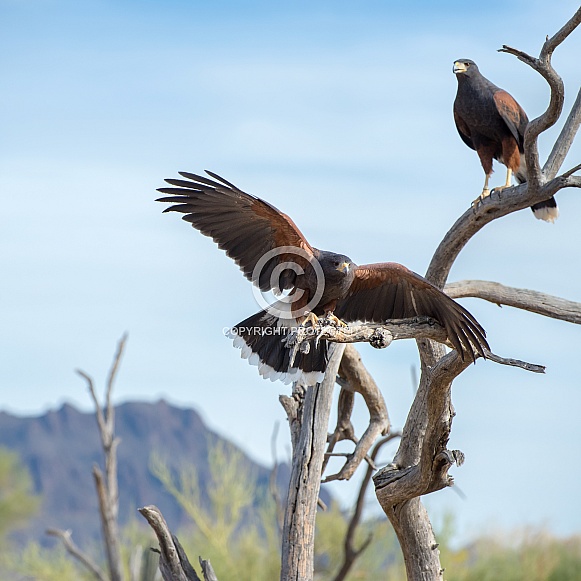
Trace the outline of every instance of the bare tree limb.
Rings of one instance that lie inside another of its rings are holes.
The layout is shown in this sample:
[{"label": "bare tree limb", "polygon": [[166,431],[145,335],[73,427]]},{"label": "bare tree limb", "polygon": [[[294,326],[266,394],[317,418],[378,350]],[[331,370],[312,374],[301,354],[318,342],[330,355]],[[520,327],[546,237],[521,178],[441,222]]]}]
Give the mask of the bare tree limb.
[{"label": "bare tree limb", "polygon": [[281,581],[312,581],[314,568],[314,542],[316,507],[320,488],[321,476],[334,384],[344,349],[344,345],[332,345],[330,349],[329,363],[322,383],[307,387],[304,391],[304,400],[295,406],[284,406],[285,410],[290,409],[293,415],[288,421],[298,423],[298,429],[291,426],[291,433],[293,437],[293,460],[283,532],[282,551]]},{"label": "bare tree limb", "polygon": [[[215,573],[209,560],[205,560],[199,557],[199,561],[205,581],[219,581]],[[177,541],[177,537],[175,540]]]},{"label": "bare tree limb", "polygon": [[60,539],[68,553],[80,562],[94,577],[100,581],[108,581],[105,572],[99,568],[97,564],[93,562],[91,558],[86,554],[76,545],[72,539],[72,532],[69,530],[64,531],[59,529],[55,529],[51,528],[46,530],[46,535],[54,536]]},{"label": "bare tree limb", "polygon": [[[372,541],[371,533],[359,548],[355,548],[355,533],[361,521],[367,489],[370,482],[372,474],[375,469],[371,464],[369,464],[360,486],[355,508],[350,520],[344,542],[344,554],[342,566],[332,581],[344,581],[356,560],[366,549]],[[371,461],[375,461],[380,450],[385,444],[401,435],[399,432],[394,432],[378,440],[375,444],[370,454]]]},{"label": "bare tree limb", "polygon": [[[159,551],[160,555],[159,567],[164,581],[201,581],[195,570],[192,566],[177,537],[172,534],[160,510],[155,505],[152,505],[138,509],[154,531],[158,540],[160,549]],[[205,561],[200,558],[200,563],[205,581],[217,581],[217,578],[209,561]]]},{"label": "bare tree limb", "polygon": [[329,323],[322,319],[315,326],[305,327],[299,327],[289,335],[288,344],[292,347],[295,354],[300,350],[305,348],[305,344],[312,341],[318,342],[324,340],[335,343],[347,343],[366,342],[375,348],[382,349],[388,347],[393,340],[419,338],[429,338],[444,343],[448,343],[446,331],[436,320],[426,316],[403,319],[394,319],[381,324],[372,323],[360,324],[351,324],[347,326],[339,326],[333,323]]},{"label": "bare tree limb", "polygon": [[510,366],[517,367],[530,372],[537,373],[545,374],[546,367],[542,365],[534,364],[511,358],[504,358],[497,355],[486,350],[486,358],[489,360],[499,364]]},{"label": "bare tree limb", "polygon": [[105,459],[105,477],[97,465],[93,467],[93,473],[99,505],[104,541],[108,562],[110,577],[110,581],[123,581],[123,569],[121,560],[120,539],[117,520],[118,512],[117,447],[120,441],[115,435],[114,414],[111,397],[114,380],[118,371],[127,338],[126,333],[120,340],[109,373],[106,387],[105,404],[103,409],[98,400],[92,378],[82,370],[77,370],[78,374],[85,379],[95,407],[95,413]]},{"label": "bare tree limb", "polygon": [[[369,411],[370,417],[369,424],[361,438],[357,442],[355,437],[351,438],[356,444],[355,449],[339,472],[325,477],[324,482],[351,478],[360,463],[367,458],[367,454],[373,444],[379,436],[387,434],[390,426],[387,406],[379,388],[371,375],[362,363],[360,355],[353,345],[348,345],[345,349],[339,370],[340,377],[344,379],[343,388],[361,394]],[[328,452],[332,451],[331,447]]]},{"label": "bare tree limb", "polygon": [[357,440],[353,426],[351,422],[351,415],[353,411],[355,399],[353,391],[350,391],[344,387],[345,382],[338,376],[336,381],[341,387],[338,399],[337,410],[337,423],[333,432],[329,435],[327,440],[328,444],[322,467],[322,474],[326,469],[329,459],[333,456],[337,456],[333,452],[335,446],[339,441],[348,440],[356,443]]},{"label": "bare tree limb", "polygon": [[104,541],[110,573],[111,581],[121,581],[123,578],[123,573],[121,559],[119,532],[117,520],[117,511],[113,507],[102,472],[96,464],[93,468],[93,475],[98,498]]},{"label": "bare tree limb", "polygon": [[564,83],[552,66],[551,59],[553,52],[581,22],[581,7],[568,22],[552,37],[547,39],[542,48],[538,59],[518,50],[505,45],[499,51],[514,55],[537,71],[548,82],[550,89],[550,101],[546,111],[540,116],[530,122],[525,132],[524,146],[527,169],[527,181],[529,190],[537,192],[542,184],[543,178],[540,167],[537,142],[539,135],[554,125],[561,115],[564,102]]},{"label": "bare tree limb", "polygon": [[578,164],[569,170],[563,173],[562,176],[563,178],[567,178],[571,176],[575,173],[581,170],[581,164]]},{"label": "bare tree limb", "polygon": [[110,499],[111,508],[116,521],[118,512],[118,494],[117,461],[116,447],[120,441],[114,436],[115,426],[115,410],[111,400],[113,385],[119,369],[119,367],[128,337],[126,332],[118,343],[116,352],[110,369],[106,386],[105,407],[106,435],[102,435],[102,438],[106,438],[108,445],[105,449],[110,449],[109,453],[105,454],[108,494]]},{"label": "bare tree limb", "polygon": [[545,180],[551,180],[556,176],[562,165],[569,151],[581,123],[581,89],[580,89],[567,119],[554,145],[542,170]]},{"label": "bare tree limb", "polygon": [[581,325],[581,303],[572,301],[537,291],[506,286],[496,282],[477,280],[466,280],[458,282],[448,283],[443,290],[452,298],[475,297],[500,305],[505,305],[525,310],[545,316]]},{"label": "bare tree limb", "polygon": [[573,187],[577,188],[581,187],[581,180],[576,176],[558,176],[540,187],[536,193],[531,190],[526,183],[506,189],[501,192],[494,190],[476,209],[470,208],[459,218],[443,238],[435,252],[425,277],[440,288],[444,286],[452,266],[457,257],[466,244],[485,226],[494,220],[501,218],[519,210],[526,209],[535,204],[549,199],[562,189]]}]

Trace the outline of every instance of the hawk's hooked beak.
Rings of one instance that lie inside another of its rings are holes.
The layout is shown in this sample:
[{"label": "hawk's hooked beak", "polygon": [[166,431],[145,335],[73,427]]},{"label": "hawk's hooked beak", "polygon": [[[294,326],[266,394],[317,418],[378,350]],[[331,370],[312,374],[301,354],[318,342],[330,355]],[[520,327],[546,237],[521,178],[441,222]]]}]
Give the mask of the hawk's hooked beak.
[{"label": "hawk's hooked beak", "polygon": [[467,66],[463,63],[459,61],[455,61],[453,67],[453,73],[456,74],[463,73],[467,71]]},{"label": "hawk's hooked beak", "polygon": [[350,263],[348,262],[342,262],[337,268],[338,271],[348,273],[350,268]]}]

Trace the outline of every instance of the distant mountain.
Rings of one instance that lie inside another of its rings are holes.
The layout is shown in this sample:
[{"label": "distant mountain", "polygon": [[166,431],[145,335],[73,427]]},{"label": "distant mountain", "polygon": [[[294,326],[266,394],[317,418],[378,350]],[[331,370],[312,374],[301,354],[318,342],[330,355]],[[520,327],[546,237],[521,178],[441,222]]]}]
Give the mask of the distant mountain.
[{"label": "distant mountain", "polygon": [[[32,475],[36,492],[42,495],[43,500],[40,515],[17,537],[22,540],[33,538],[46,543],[44,532],[48,527],[72,530],[77,544],[85,545],[100,537],[100,524],[92,472],[93,464],[104,465],[96,419],[93,413],[83,413],[68,404],[38,417],[19,417],[0,411],[0,445],[17,452]],[[208,450],[221,441],[228,447],[236,447],[208,429],[197,412],[191,409],[180,409],[162,400],[154,404],[134,402],[122,404],[115,408],[116,435],[121,439],[118,451],[119,499],[119,518],[121,525],[132,519],[142,519],[135,509],[148,504],[156,504],[161,510],[173,531],[188,523],[187,517],[172,496],[166,492],[159,481],[150,473],[149,466],[152,453],[158,453],[173,470],[185,464],[195,465],[200,477],[202,493],[205,489],[209,478]],[[257,464],[245,456],[249,465],[258,478],[258,486],[266,486],[270,475],[270,469]],[[278,485],[286,492],[289,475],[288,466],[280,466],[278,473]],[[328,495],[323,495],[325,502],[329,501]]]}]

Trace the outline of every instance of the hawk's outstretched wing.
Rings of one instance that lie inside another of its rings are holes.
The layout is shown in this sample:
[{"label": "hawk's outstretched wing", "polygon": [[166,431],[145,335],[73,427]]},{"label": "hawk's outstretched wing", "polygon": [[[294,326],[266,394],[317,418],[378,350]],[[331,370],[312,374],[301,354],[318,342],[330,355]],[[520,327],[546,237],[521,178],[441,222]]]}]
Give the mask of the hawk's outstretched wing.
[{"label": "hawk's outstretched wing", "polygon": [[391,319],[409,318],[421,316],[426,316],[435,319],[446,329],[450,342],[462,356],[466,353],[474,360],[476,350],[481,356],[485,356],[484,349],[489,349],[484,330],[469,312],[424,278],[397,263],[379,263],[357,266],[355,273],[355,278],[345,298],[339,302],[334,313],[347,322],[359,321],[381,323]]},{"label": "hawk's outstretched wing", "polygon": [[[294,281],[294,274],[288,269],[280,287],[272,284],[271,277],[276,266],[289,260],[307,269],[309,260],[316,253],[291,218],[267,202],[244,192],[214,173],[206,172],[217,181],[186,172],[179,172],[184,179],[165,179],[172,187],[158,188],[159,192],[170,195],[157,200],[175,204],[164,210],[184,213],[183,218],[203,234],[212,238],[239,266],[248,280],[252,281],[264,291],[271,289],[292,288]],[[271,250],[273,256],[259,269],[259,280],[253,280],[253,273],[258,263]],[[275,251],[283,247],[291,247],[299,251]]]}]

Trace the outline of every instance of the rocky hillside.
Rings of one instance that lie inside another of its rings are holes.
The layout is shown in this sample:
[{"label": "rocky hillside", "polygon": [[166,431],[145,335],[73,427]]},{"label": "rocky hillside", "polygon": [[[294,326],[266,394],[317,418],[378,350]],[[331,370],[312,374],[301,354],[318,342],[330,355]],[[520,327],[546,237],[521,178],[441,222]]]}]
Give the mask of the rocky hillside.
[{"label": "rocky hillside", "polygon": [[[19,535],[20,539],[45,539],[44,530],[48,527],[71,529],[78,544],[87,544],[100,535],[100,524],[91,470],[94,463],[104,465],[96,421],[93,414],[81,412],[68,404],[55,411],[51,411],[40,417],[19,417],[0,411],[0,446],[16,451],[31,473],[36,491],[42,495],[42,505],[40,513],[31,525]],[[135,508],[149,504],[156,504],[163,512],[171,528],[175,530],[187,523],[187,518],[178,505],[148,469],[152,453],[158,453],[173,470],[185,464],[196,465],[203,492],[207,484],[209,475],[209,452],[219,440],[225,442],[225,446],[233,446],[208,429],[197,412],[191,409],[180,409],[162,401],[155,403],[126,403],[116,407],[116,432],[121,441],[118,449],[120,510],[120,521],[122,525],[132,519],[141,519]],[[259,486],[267,486],[270,469],[256,464],[248,458],[248,462],[257,476]],[[288,469],[282,466],[279,470],[279,484],[283,489],[288,481]]]}]

